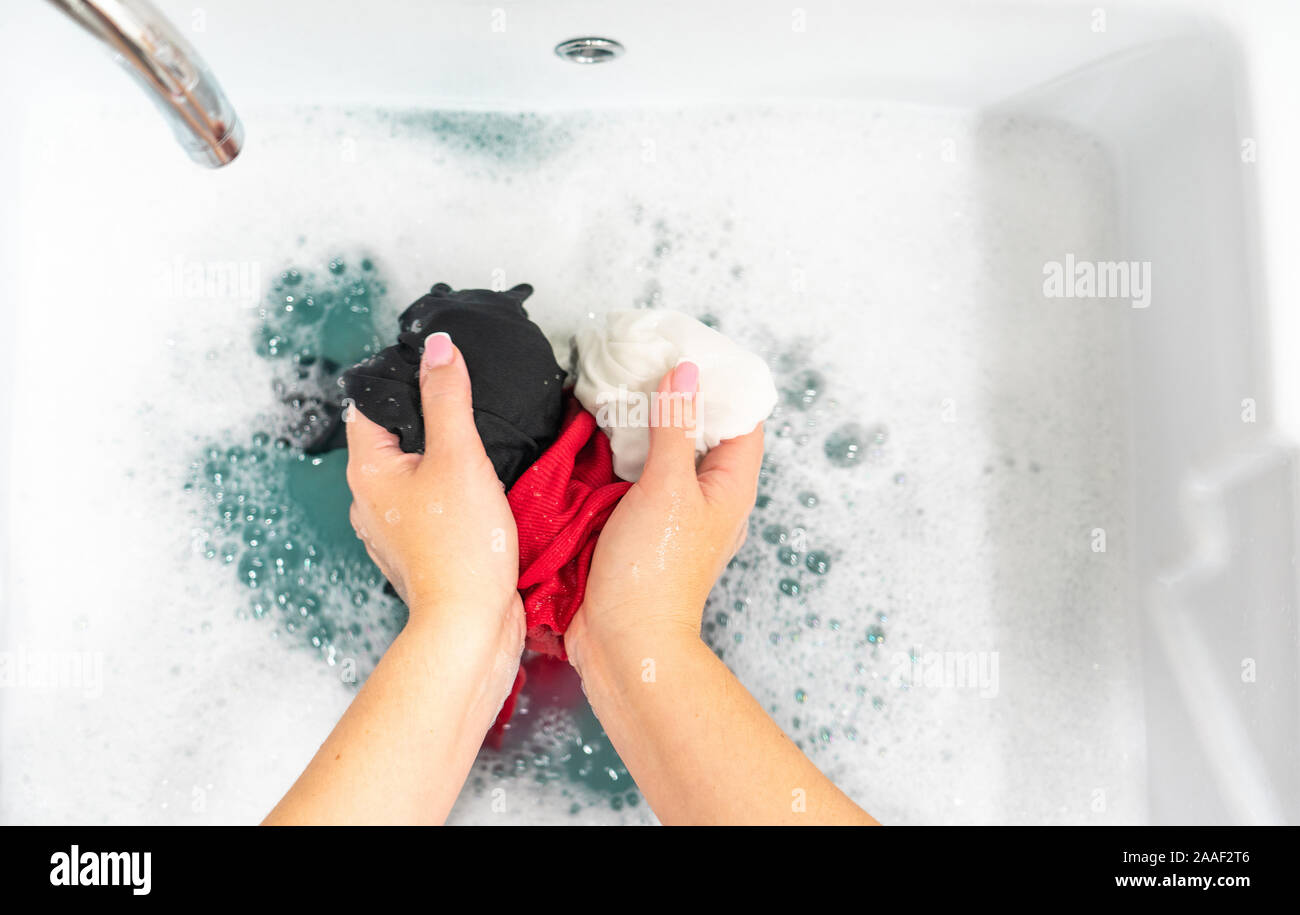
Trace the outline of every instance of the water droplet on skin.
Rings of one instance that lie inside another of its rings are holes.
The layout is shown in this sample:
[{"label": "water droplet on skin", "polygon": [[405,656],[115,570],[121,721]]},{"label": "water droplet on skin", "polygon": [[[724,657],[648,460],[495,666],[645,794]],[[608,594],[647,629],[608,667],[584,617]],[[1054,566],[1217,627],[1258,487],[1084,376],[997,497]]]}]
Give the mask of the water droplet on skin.
[{"label": "water droplet on skin", "polygon": [[390,508],[385,514],[385,519],[388,524],[393,525],[401,521],[401,515],[397,508]]}]

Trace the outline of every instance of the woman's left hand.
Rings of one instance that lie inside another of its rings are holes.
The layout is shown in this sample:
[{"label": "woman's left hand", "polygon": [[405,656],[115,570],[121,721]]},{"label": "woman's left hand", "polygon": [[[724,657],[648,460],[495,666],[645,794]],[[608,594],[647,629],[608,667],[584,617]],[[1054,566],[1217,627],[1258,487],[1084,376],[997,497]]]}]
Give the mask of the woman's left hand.
[{"label": "woman's left hand", "polygon": [[517,591],[518,559],[516,528],[502,487],[484,450],[473,419],[470,381],[462,356],[445,333],[427,339],[419,373],[427,449],[423,455],[402,453],[397,437],[349,407],[347,478],[354,497],[351,520],[370,555],[409,606],[411,619],[384,654],[341,719],[292,788],[264,821],[269,824],[444,823],[518,672],[525,631],[522,601]]},{"label": "woman's left hand", "polygon": [[422,455],[402,452],[397,437],[350,406],[347,427],[349,455],[347,479],[354,498],[350,520],[371,557],[410,608],[412,625],[454,626],[459,636],[500,639],[516,660],[522,649],[524,630],[523,606],[518,591],[518,544],[515,524],[502,486],[485,451],[473,420],[471,384],[462,355],[446,333],[437,333],[427,338],[419,370],[425,428],[426,452]]}]

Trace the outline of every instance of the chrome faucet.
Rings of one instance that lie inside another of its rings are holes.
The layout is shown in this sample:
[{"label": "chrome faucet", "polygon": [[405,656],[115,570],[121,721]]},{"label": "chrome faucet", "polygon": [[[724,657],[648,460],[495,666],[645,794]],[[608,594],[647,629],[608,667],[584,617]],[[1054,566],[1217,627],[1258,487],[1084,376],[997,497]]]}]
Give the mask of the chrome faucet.
[{"label": "chrome faucet", "polygon": [[211,169],[227,165],[240,153],[243,143],[243,126],[205,63],[169,22],[148,0],[49,0],[107,46],[119,63],[145,88],[169,122],[176,137],[192,160]]}]

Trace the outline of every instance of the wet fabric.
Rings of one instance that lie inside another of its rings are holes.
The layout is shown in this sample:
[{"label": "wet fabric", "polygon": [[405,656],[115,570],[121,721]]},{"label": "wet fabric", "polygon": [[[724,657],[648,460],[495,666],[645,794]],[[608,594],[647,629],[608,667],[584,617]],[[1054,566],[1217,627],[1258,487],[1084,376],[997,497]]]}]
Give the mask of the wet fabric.
[{"label": "wet fabric", "polygon": [[419,385],[419,364],[425,338],[436,332],[447,332],[462,354],[471,380],[475,424],[498,477],[509,488],[552,442],[563,416],[563,373],[544,334],[528,317],[522,304],[534,290],[524,283],[504,292],[475,289],[455,291],[441,282],[404,311],[399,320],[398,342],[342,374],[343,392],[365,416],[398,436],[403,452],[424,451],[425,434]]},{"label": "wet fabric", "polygon": [[649,406],[645,406],[664,375],[682,361],[691,361],[699,367],[699,393],[696,399],[697,452],[703,454],[722,441],[748,433],[771,413],[778,399],[771,373],[763,359],[691,316],[671,310],[643,309],[608,312],[602,320],[583,329],[574,338],[577,357],[575,394],[584,407],[596,415],[610,438],[615,471],[622,480],[638,480],[649,452]]},{"label": "wet fabric", "polygon": [[275,390],[280,401],[291,409],[290,417],[281,427],[279,434],[293,446],[310,455],[322,454],[346,446],[345,426],[342,420],[342,392],[339,382],[341,366],[329,359],[320,359],[309,365],[298,367],[295,378],[288,382],[276,381]]},{"label": "wet fabric", "polygon": [[520,555],[519,589],[522,595],[528,627],[527,648],[565,659],[562,637],[584,597],[588,571],[599,533],[630,484],[615,477],[608,439],[599,431],[594,417],[573,398],[569,398],[565,419],[555,443],[520,478],[507,497],[517,525]]},{"label": "wet fabric", "polygon": [[[520,556],[520,576],[518,585],[523,601],[527,626],[526,648],[562,659],[567,658],[562,638],[585,596],[586,581],[599,533],[631,484],[615,477],[609,442],[592,415],[570,396],[561,430],[553,445],[521,476],[507,496],[517,526]],[[488,738],[489,745],[499,746],[525,680],[522,668]]]}]

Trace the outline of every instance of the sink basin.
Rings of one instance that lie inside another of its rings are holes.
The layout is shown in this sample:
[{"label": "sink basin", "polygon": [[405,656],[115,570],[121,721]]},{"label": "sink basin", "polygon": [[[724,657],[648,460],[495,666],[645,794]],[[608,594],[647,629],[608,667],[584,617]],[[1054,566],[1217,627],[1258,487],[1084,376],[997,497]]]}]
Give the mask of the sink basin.
[{"label": "sink basin", "polygon": [[[795,10],[666,1],[636,10],[583,1],[520,8],[382,1],[320,13],[307,4],[239,1],[200,11],[159,2],[214,69],[247,128],[241,158],[216,173],[191,167],[144,98],[56,14],[34,5],[4,11],[5,33],[26,36],[6,62],[5,125],[0,407],[0,636],[10,689],[0,690],[0,822],[219,823],[260,820],[303,768],[402,619],[347,541],[339,454],[306,463],[269,445],[287,410],[277,390],[296,356],[354,358],[430,285],[537,288],[527,307],[563,354],[573,331],[604,309],[665,306],[702,316],[768,358],[785,397],[768,427],[768,463],[748,542],[705,608],[705,638],[813,760],[881,821],[899,823],[1271,823],[1300,821],[1300,631],[1296,619],[1295,408],[1282,332],[1297,329],[1267,306],[1290,281],[1269,199],[1284,192],[1257,172],[1292,139],[1273,91],[1252,78],[1270,52],[1262,35],[1297,22],[1271,3],[1250,16],[1177,3],[954,3],[808,3]],[[564,669],[534,661],[531,692],[502,750],[482,752],[452,822],[654,822]],[[248,562],[270,560],[224,512],[235,491],[279,510],[301,594],[248,588]],[[577,67],[552,49],[581,34],[618,40],[625,55]],[[1147,286],[1051,288],[1051,274],[1083,263]],[[266,351],[267,322],[289,321],[290,357]],[[865,457],[844,467],[848,439]]]}]

